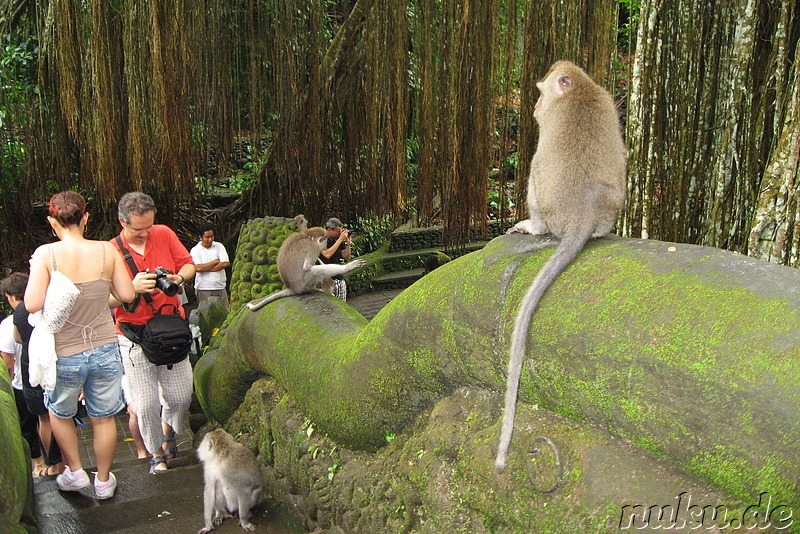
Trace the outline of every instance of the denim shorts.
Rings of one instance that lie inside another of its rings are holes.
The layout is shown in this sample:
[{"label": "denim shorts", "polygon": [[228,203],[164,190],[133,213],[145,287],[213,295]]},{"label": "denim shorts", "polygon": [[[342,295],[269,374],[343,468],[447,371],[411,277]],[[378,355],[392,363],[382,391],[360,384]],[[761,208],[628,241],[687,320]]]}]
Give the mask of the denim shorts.
[{"label": "denim shorts", "polygon": [[124,406],[121,387],[122,362],[117,342],[107,344],[69,357],[57,357],[57,378],[55,390],[45,390],[45,404],[49,410],[59,418],[72,418],[77,412],[79,395],[82,388],[84,392],[87,414],[94,418],[101,418],[113,415],[120,411]]}]

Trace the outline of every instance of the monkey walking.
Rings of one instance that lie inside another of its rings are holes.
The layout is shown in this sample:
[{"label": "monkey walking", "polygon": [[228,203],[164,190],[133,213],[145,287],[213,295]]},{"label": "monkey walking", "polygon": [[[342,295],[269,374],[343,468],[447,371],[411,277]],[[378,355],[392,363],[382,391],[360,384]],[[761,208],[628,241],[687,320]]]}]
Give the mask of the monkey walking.
[{"label": "monkey walking", "polygon": [[625,200],[626,151],[613,98],[581,69],[568,61],[559,61],[553,65],[544,79],[536,84],[541,94],[535,106],[534,115],[539,126],[539,142],[531,163],[527,198],[530,218],[515,225],[507,233],[520,232],[536,235],[551,234],[560,240],[554,253],[538,274],[525,295],[515,321],[510,352],[503,421],[495,465],[497,472],[504,471],[513,430],[520,376],[531,318],[546,290],[561,272],[574,260],[590,239],[604,236],[612,230]]},{"label": "monkey walking", "polygon": [[247,307],[252,311],[257,311],[272,301],[288,296],[311,292],[322,279],[344,274],[352,270],[366,265],[365,260],[357,259],[344,265],[330,264],[316,264],[320,254],[327,246],[327,236],[325,230],[320,227],[313,227],[300,232],[293,233],[288,236],[280,247],[277,258],[277,265],[279,274],[286,288],[261,299],[248,302]]},{"label": "monkey walking", "polygon": [[196,453],[203,464],[205,484],[204,493],[204,513],[205,527],[199,530],[198,534],[208,533],[221,524],[225,517],[232,517],[232,513],[238,512],[240,526],[247,531],[254,531],[255,527],[249,520],[251,508],[260,503],[263,498],[263,479],[257,459],[251,450],[235,441],[224,429],[218,428],[205,435]]}]

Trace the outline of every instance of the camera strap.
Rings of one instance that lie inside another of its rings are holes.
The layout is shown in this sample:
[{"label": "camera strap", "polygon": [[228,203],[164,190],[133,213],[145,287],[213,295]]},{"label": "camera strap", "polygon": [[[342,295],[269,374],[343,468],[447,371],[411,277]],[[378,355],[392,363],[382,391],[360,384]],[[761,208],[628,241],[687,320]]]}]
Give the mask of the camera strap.
[{"label": "camera strap", "polygon": [[[123,244],[120,236],[118,234],[115,239],[116,239],[118,246],[131,272],[131,276],[134,278],[139,271],[130,252]],[[136,297],[132,303],[123,303],[122,306],[124,310],[130,313],[135,313],[139,306],[142,296],[148,304],[152,308],[153,297],[149,293],[141,294],[137,293]]]}]

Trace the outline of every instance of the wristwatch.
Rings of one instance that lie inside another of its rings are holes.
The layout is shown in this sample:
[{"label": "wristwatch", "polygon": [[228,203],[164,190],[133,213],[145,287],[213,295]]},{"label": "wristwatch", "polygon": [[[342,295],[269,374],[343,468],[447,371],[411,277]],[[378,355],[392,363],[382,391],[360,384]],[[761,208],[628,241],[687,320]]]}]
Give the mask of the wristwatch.
[{"label": "wristwatch", "polygon": [[182,277],[181,278],[181,282],[178,284],[181,286],[183,286],[185,282],[185,277],[179,273],[175,275]]}]

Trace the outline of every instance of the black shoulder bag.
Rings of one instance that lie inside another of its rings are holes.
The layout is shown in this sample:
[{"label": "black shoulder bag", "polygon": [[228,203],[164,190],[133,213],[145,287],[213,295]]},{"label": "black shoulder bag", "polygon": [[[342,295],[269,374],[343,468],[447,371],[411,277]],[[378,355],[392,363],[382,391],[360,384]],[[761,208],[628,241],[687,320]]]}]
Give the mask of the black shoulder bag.
[{"label": "black shoulder bag", "polygon": [[[139,325],[119,321],[120,329],[127,338],[140,346],[146,358],[155,365],[166,365],[170,370],[173,364],[181,362],[188,356],[192,343],[193,337],[188,322],[182,317],[174,304],[164,304],[157,311],[153,306],[153,297],[149,294],[143,294],[144,299],[153,311],[154,315],[145,325]],[[124,246],[119,235],[116,239],[119,247],[134,277],[139,272],[131,254]],[[140,302],[139,295],[131,307],[124,308],[131,313],[137,309]],[[173,313],[165,313],[165,308],[173,308]]]}]

